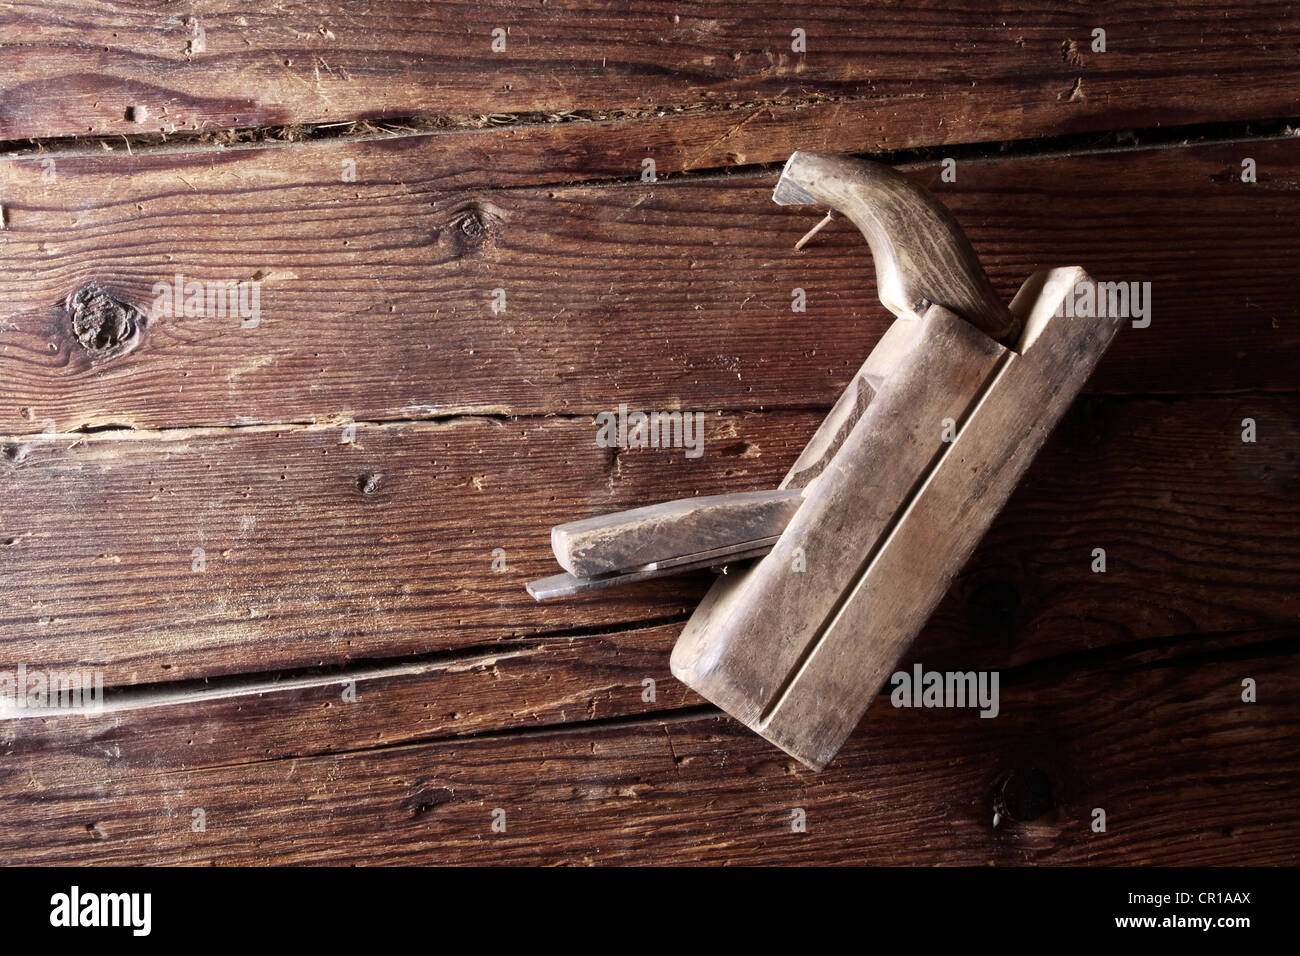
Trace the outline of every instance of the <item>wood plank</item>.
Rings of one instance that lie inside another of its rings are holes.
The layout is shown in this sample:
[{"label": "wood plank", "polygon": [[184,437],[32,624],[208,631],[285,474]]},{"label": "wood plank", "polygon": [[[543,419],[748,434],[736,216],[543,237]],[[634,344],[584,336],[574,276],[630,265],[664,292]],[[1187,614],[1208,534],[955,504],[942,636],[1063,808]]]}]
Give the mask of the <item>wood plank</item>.
[{"label": "wood plank", "polygon": [[[90,8],[63,0],[1,14],[0,138],[131,134],[407,117],[527,113],[560,117],[571,111],[633,111],[644,115],[747,105],[777,108],[827,98],[849,102],[852,148],[859,150],[960,141],[1023,138],[1063,131],[1294,115],[1300,23],[1286,4],[1114,0],[1099,7],[988,8],[975,0],[840,4],[717,1],[691,6],[644,0],[601,11],[578,3],[492,6],[459,3],[414,6],[385,0],[361,8],[336,0],[276,6],[193,4],[183,10],[157,9],[114,0]],[[690,116],[669,137],[707,150],[709,134]],[[727,145],[742,155],[764,142],[756,135]],[[508,30],[505,51],[492,52],[493,29]],[[806,30],[806,53],[793,51],[792,29]],[[1106,30],[1106,51],[1093,52],[1093,29]],[[785,152],[815,144],[790,140],[773,145]]]},{"label": "wood plank", "polygon": [[[516,414],[593,412],[614,407],[731,409],[827,407],[890,320],[878,301],[865,243],[852,227],[832,224],[801,254],[791,248],[811,219],[771,203],[772,176],[703,178],[661,184],[498,190],[439,188],[448,157],[428,138],[419,145],[363,144],[356,183],[339,183],[340,143],[200,155],[191,153],[61,158],[54,183],[44,182],[38,159],[8,160],[4,228],[0,233],[0,370],[9,390],[0,411],[0,435],[118,423],[154,427],[334,419],[382,420],[420,418],[463,411]],[[1290,139],[1067,156],[1010,157],[962,164],[956,184],[939,183],[937,164],[911,169],[953,208],[1005,299],[1042,265],[1083,264],[1101,281],[1152,282],[1151,326],[1122,337],[1090,387],[1113,393],[1294,387],[1300,339],[1291,279],[1300,239],[1293,227],[1300,201],[1300,142]],[[64,302],[91,286],[147,310],[180,273],[187,281],[259,283],[258,324],[252,328],[218,302],[202,316],[155,318],[114,358],[82,345]],[[1237,174],[1244,154],[1257,160],[1260,182],[1244,185]],[[808,312],[790,313],[795,288],[806,289]],[[492,291],[506,289],[506,312],[492,312]],[[1062,218],[1061,203],[1088,214]]]},{"label": "wood plank", "polygon": [[[994,11],[974,2],[833,6],[760,2],[498,5],[151,5],[54,3],[0,10],[0,200],[0,673],[12,666],[95,668],[111,683],[108,713],[0,720],[0,862],[1057,863],[1300,863],[1300,686],[1293,659],[1300,605],[1300,445],[1294,281],[1300,145],[1289,135],[1231,141],[1250,120],[1300,116],[1300,22],[1288,4],[1113,0],[1099,7]],[[840,223],[799,255],[790,246],[815,217],[772,207],[770,164],[798,148],[860,153],[934,146],[908,172],[950,201],[1006,297],[1038,266],[1080,263],[1099,277],[1155,283],[1153,326],[1128,331],[900,664],[1002,670],[1001,718],[875,706],[829,773],[815,779],[668,677],[668,649],[710,579],[703,573],[538,607],[521,585],[552,570],[549,525],[671,497],[772,489],[885,326],[863,240]],[[600,448],[590,416],[618,406],[709,411],[705,455]],[[182,275],[222,294],[258,288],[260,313],[145,316],[161,282]],[[1077,152],[1085,133],[1137,127],[1145,148]],[[793,19],[809,30],[809,54],[785,55]],[[496,19],[510,30],[506,53],[486,50]],[[957,184],[937,179],[944,153],[959,156]],[[1168,146],[1178,127],[1220,142]],[[810,313],[789,313],[793,287],[809,291]],[[810,833],[790,833],[792,808],[808,810]],[[1109,833],[1088,830],[1094,806],[1108,809]],[[1243,678],[1259,680],[1260,704],[1241,702]],[[1087,49],[1093,27],[1106,28],[1109,53]],[[1239,181],[1244,156],[1259,161],[1259,182]],[[509,833],[491,831],[494,807],[509,812]],[[662,178],[638,182],[647,155]]]},{"label": "wood plank", "polygon": [[[701,572],[538,606],[523,584],[555,570],[548,529],[559,522],[669,498],[775,487],[821,419],[817,412],[709,417],[703,457],[690,460],[679,449],[609,450],[596,445],[596,425],[583,419],[493,420],[474,417],[439,423],[359,425],[352,444],[339,426],[94,433],[0,444],[5,499],[0,527],[0,665],[100,668],[109,684],[151,683],[447,651],[630,623],[683,618],[711,580]],[[1300,609],[1294,584],[1300,565],[1295,392],[1178,399],[1084,398],[1068,415],[931,622],[960,650],[974,637],[994,643],[1009,662],[1149,637],[1263,626],[1292,618]],[[1090,572],[1094,547],[1107,548],[1107,573]],[[1241,421],[1257,421],[1258,442],[1242,444]],[[495,548],[505,548],[506,572],[492,572]],[[204,571],[194,572],[194,548],[203,548]]]},{"label": "wood plank", "polygon": [[795,457],[798,428],[775,428],[754,417],[708,417],[703,458],[687,458],[682,449],[630,450],[599,447],[592,422],[574,419],[497,420],[480,418],[396,425],[321,426],[99,433],[7,444],[0,460],[6,479],[0,601],[3,661],[45,666],[74,661],[101,668],[110,684],[174,680],[439,651],[679,615],[698,597],[702,575],[626,588],[614,602],[598,594],[540,606],[524,591],[525,582],[556,570],[549,528],[582,513],[599,513],[650,501],[653,496],[688,497],[707,483],[730,480],[775,487],[781,463]]},{"label": "wood plank", "polygon": [[[1204,637],[1179,648],[1140,648],[1114,659],[1098,655],[1002,675],[999,717],[985,721],[969,711],[896,709],[881,697],[834,765],[815,776],[726,718],[701,716],[391,747],[302,759],[241,760],[204,769],[176,770],[147,745],[117,749],[126,733],[51,749],[7,746],[0,770],[0,861],[7,863],[487,863],[897,863],[1290,864],[1300,861],[1300,818],[1294,798],[1300,777],[1292,756],[1300,739],[1300,684],[1290,655],[1296,634],[1290,631]],[[1257,680],[1259,703],[1241,702],[1242,678]],[[790,830],[795,808],[806,813],[807,833]],[[1104,834],[1090,829],[1098,806],[1108,815]],[[506,833],[490,829],[496,809],[505,810]],[[995,798],[1000,792],[1003,820],[993,827]],[[239,745],[215,740],[214,757]],[[1004,815],[1009,802],[1023,819]]]},{"label": "wood plank", "polygon": [[95,714],[50,712],[0,719],[0,751],[10,757],[64,751],[110,756],[116,766],[179,769],[371,749],[446,737],[478,735],[574,723],[603,722],[702,706],[705,702],[670,676],[667,657],[681,625],[675,623],[586,636],[515,642],[491,649],[282,675],[235,675],[230,678],[106,690],[101,709]]}]

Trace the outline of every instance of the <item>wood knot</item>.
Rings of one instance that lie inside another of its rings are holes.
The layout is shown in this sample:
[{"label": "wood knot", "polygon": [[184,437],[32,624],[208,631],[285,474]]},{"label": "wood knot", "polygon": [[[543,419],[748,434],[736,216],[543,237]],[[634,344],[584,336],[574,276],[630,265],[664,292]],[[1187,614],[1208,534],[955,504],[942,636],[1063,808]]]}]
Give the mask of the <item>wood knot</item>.
[{"label": "wood knot", "polygon": [[132,349],[138,344],[140,333],[147,321],[146,317],[140,310],[92,284],[70,294],[65,301],[64,307],[69,317],[72,335],[92,358],[103,359],[115,357]]},{"label": "wood knot", "polygon": [[451,244],[449,252],[456,256],[463,256],[471,253],[492,242],[497,222],[501,217],[501,211],[489,203],[474,202],[463,206],[452,213],[449,225],[445,231],[440,230],[440,235]]},{"label": "wood knot", "polygon": [[995,818],[1018,822],[1028,822],[1038,819],[1052,809],[1054,802],[1050,780],[1044,772],[1035,768],[1012,770],[1000,776],[994,785],[993,804]]},{"label": "wood knot", "polygon": [[372,472],[364,472],[356,479],[356,485],[361,494],[368,496],[377,493],[381,487],[382,479],[382,475]]},{"label": "wood knot", "polygon": [[482,213],[476,208],[464,213],[458,222],[458,226],[462,234],[471,240],[478,240],[486,233],[487,227]]}]

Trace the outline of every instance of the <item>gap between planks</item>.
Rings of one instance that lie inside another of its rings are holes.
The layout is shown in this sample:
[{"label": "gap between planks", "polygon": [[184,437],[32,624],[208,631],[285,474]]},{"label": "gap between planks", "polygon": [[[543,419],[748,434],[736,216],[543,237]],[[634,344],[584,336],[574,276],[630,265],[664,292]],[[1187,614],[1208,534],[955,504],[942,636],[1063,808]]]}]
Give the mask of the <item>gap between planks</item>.
[{"label": "gap between planks", "polygon": [[[227,424],[177,425],[159,428],[122,423],[85,423],[64,431],[0,435],[0,445],[11,446],[37,445],[47,441],[68,441],[70,447],[91,442],[136,441],[180,441],[209,437],[228,437],[233,434],[302,433],[336,431],[353,426],[359,429],[410,430],[452,428],[461,424],[483,422],[538,424],[549,422],[586,422],[609,409],[597,408],[574,412],[517,412],[501,406],[466,407],[423,417],[402,417],[355,419],[344,417],[326,419],[241,422]],[[1288,396],[1300,392],[1299,382],[1295,387],[1257,387],[1202,391],[1080,393],[1093,399],[1113,401],[1158,401],[1169,403],[1205,398]],[[766,409],[720,407],[703,410],[707,414],[727,416],[751,416],[769,414],[826,414],[831,404],[799,405]]]},{"label": "gap between planks", "polygon": [[230,763],[191,766],[141,773],[140,777],[165,777],[180,774],[217,772],[259,766],[269,766],[289,761],[363,756],[381,753],[407,751],[445,744],[471,744],[487,741],[510,741],[583,735],[595,732],[624,730],[689,723],[706,719],[731,719],[715,706],[708,703],[659,711],[562,722],[536,727],[488,729],[457,735],[434,735],[369,746],[278,755],[262,759]]},{"label": "gap between planks", "polygon": [[[653,122],[658,119],[749,111],[752,117],[776,104],[747,104],[733,108],[657,113],[651,109],[645,117],[553,122],[532,122],[495,126],[450,125],[450,118],[415,118],[404,122],[431,127],[377,134],[368,132],[319,135],[305,131],[297,138],[276,138],[292,127],[259,127],[194,131],[176,142],[153,142],[149,135],[85,137],[0,141],[0,162],[41,158],[101,158],[119,144],[125,146],[128,158],[155,155],[199,158],[205,154],[287,149],[343,141],[355,145],[402,140],[407,141],[450,136],[500,138],[507,134],[555,131],[565,127]],[[1300,116],[1278,119],[1231,121],[1148,127],[1107,127],[1088,132],[1003,140],[950,142],[888,150],[849,153],[905,169],[933,161],[940,156],[969,164],[1020,158],[1061,158],[1207,145],[1247,144],[1300,136]],[[656,184],[742,176],[757,177],[770,175],[784,160],[670,169],[657,175]],[[552,182],[574,188],[648,185],[634,169],[626,175],[550,179],[545,172],[525,182],[500,185],[487,182],[477,187],[489,191],[527,190]],[[262,138],[229,144],[202,141],[201,136],[257,135]],[[804,108],[854,103],[857,99],[804,101]],[[367,121],[355,120],[343,123],[317,124],[315,129],[363,124]]]},{"label": "gap between planks", "polygon": [[340,685],[348,683],[427,674],[454,673],[492,666],[498,661],[532,657],[546,652],[550,647],[582,639],[683,624],[689,615],[682,614],[610,625],[576,627],[527,635],[518,642],[508,641],[417,655],[403,655],[348,664],[327,673],[314,668],[272,673],[250,673],[139,684],[116,684],[105,687],[103,705],[92,712],[82,708],[35,709],[14,718],[0,713],[0,720],[15,719],[21,720],[84,713],[89,716],[149,709],[156,707],[219,700]]},{"label": "gap between planks", "polygon": [[[84,715],[89,718],[176,705],[202,704],[237,698],[411,676],[449,674],[490,667],[503,660],[536,658],[554,645],[581,638],[683,623],[684,617],[595,629],[588,635],[575,633],[568,638],[552,635],[516,645],[503,644],[346,667],[332,674],[297,673],[282,677],[263,676],[181,681],[170,684],[106,689],[104,706],[96,713]],[[1080,672],[1105,667],[1142,670],[1228,660],[1261,659],[1290,652],[1300,634],[1300,628],[1283,625],[1146,638],[1063,653],[998,670],[1000,684],[1008,688],[1065,679]],[[196,771],[206,772],[269,765],[288,760],[351,756],[453,743],[510,740],[578,734],[689,722],[727,716],[711,703],[608,716],[563,720],[535,727],[496,727],[455,734],[440,733],[366,746],[284,753],[260,759],[159,770],[144,776],[160,776]],[[37,711],[16,720],[74,716],[76,709],[47,713]]]}]

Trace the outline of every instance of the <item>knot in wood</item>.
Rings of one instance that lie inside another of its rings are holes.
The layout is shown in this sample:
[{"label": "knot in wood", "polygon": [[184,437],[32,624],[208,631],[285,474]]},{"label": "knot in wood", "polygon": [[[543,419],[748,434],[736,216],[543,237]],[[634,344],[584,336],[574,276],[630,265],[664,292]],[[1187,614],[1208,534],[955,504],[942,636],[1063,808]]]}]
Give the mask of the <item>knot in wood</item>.
[{"label": "knot in wood", "polygon": [[65,309],[68,314],[73,337],[93,358],[110,358],[124,353],[135,346],[146,319],[141,311],[98,287],[91,285],[71,293],[65,301]]},{"label": "knot in wood", "polygon": [[484,217],[478,209],[474,207],[463,214],[459,221],[459,228],[463,235],[471,240],[478,240],[486,233],[487,227]]},{"label": "knot in wood", "polygon": [[454,255],[461,256],[473,253],[493,241],[496,223],[500,217],[500,211],[488,203],[470,202],[453,212],[445,235],[452,242],[451,250]]},{"label": "knot in wood", "polygon": [[1035,768],[1012,770],[1002,775],[994,785],[993,807],[996,815],[1014,822],[1029,822],[1045,815],[1054,805],[1051,783],[1045,772]]}]

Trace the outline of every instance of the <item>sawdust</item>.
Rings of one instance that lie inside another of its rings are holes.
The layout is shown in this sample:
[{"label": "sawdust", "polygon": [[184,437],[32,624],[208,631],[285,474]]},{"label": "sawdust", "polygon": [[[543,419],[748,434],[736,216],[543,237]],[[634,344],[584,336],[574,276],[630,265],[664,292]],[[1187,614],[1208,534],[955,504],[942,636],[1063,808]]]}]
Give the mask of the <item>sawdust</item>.
[{"label": "sawdust", "polygon": [[[795,97],[777,97],[768,100],[722,104],[704,103],[608,109],[557,110],[478,114],[454,114],[349,120],[337,122],[215,129],[190,129],[166,125],[154,131],[133,130],[129,133],[0,142],[0,156],[16,156],[60,150],[91,149],[136,151],[193,144],[225,148],[263,144],[292,143],[338,138],[358,138],[409,135],[428,132],[622,121],[734,111],[746,112],[786,106],[836,102],[853,98],[814,94]],[[149,111],[134,105],[123,118],[135,126],[147,120]],[[736,125],[748,123],[751,115]]]}]

